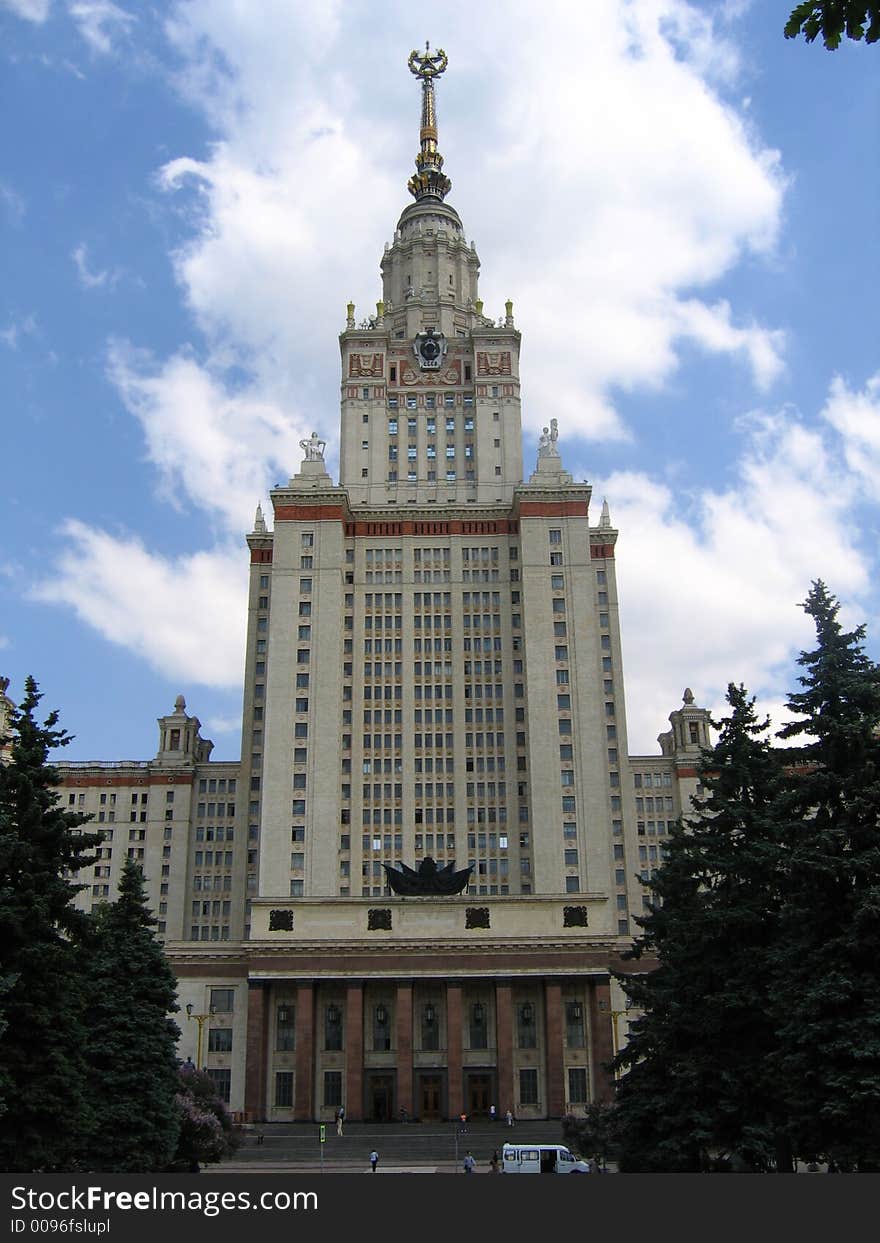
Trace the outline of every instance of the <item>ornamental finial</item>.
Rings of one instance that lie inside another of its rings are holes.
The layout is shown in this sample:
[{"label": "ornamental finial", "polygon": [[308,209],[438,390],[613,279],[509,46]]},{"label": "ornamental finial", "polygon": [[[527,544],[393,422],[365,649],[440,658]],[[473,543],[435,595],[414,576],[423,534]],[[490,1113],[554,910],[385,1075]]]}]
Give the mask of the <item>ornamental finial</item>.
[{"label": "ornamental finial", "polygon": [[429,43],[426,42],[424,55],[413,49],[407,62],[410,70],[422,83],[422,109],[420,133],[420,151],[415,160],[417,172],[409,179],[408,188],[417,201],[427,197],[444,198],[451,188],[452,182],[442,173],[443,159],[437,147],[438,138],[434,86],[434,80],[444,72],[448,64],[448,57],[443,49],[437,49],[432,55]]}]

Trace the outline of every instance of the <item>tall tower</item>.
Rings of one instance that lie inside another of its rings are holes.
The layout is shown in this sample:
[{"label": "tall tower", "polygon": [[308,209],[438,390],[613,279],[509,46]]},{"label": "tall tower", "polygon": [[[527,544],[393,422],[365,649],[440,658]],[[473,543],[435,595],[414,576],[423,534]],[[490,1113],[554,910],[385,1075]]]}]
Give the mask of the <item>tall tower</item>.
[{"label": "tall tower", "polygon": [[[272,525],[258,508],[247,540],[251,562],[241,762],[221,774],[205,753],[194,756],[187,868],[172,882],[177,811],[164,810],[161,896],[168,897],[169,943],[186,1004],[221,1015],[208,1046],[208,1067],[234,1108],[273,1121],[327,1119],[344,1103],[348,1119],[453,1117],[511,1106],[521,1118],[553,1117],[612,1093],[606,1067],[618,1040],[612,970],[632,938],[631,911],[644,901],[634,869],[650,874],[686,782],[695,783],[694,756],[706,715],[687,698],[660,756],[628,758],[615,565],[616,533],[606,504],[591,522],[591,488],[565,470],[564,432],[552,418],[523,461],[519,373],[520,339],[509,300],[500,315],[486,316],[478,291],[479,260],[448,197],[451,187],[439,149],[436,89],[448,57],[428,46],[408,59],[421,91],[419,147],[406,205],[381,259],[382,290],[374,313],[358,324],[351,303],[341,334],[340,478],[330,478],[319,430],[303,440],[300,469],[271,492]],[[161,723],[164,767],[177,779],[178,745],[197,746],[197,725],[181,700]],[[442,889],[437,872],[465,874],[462,893]],[[416,892],[401,897],[401,879],[417,873]]]},{"label": "tall tower", "polygon": [[435,82],[447,66],[447,56],[426,47],[425,54],[411,53],[408,66],[422,84],[420,148],[408,187],[415,201],[403,210],[381,262],[383,288],[375,313],[358,329],[351,303],[340,345],[342,356],[340,482],[348,490],[352,506],[464,504],[481,505],[509,504],[522,472],[519,366],[520,333],[515,329],[510,301],[500,322],[484,315],[478,290],[479,260],[473,245],[467,241],[459,214],[445,199],[451,187],[438,146]]}]

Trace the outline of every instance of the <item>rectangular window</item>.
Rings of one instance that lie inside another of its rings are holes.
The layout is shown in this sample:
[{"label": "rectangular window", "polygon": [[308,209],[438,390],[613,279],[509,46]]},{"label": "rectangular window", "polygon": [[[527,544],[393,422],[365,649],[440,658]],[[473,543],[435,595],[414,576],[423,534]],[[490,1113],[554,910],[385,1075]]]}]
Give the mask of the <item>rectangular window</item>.
[{"label": "rectangular window", "polygon": [[281,1051],[291,1051],[295,1049],[295,1012],[293,1004],[288,1002],[281,1002],[278,1006],[276,1014],[276,1050]]},{"label": "rectangular window", "polygon": [[210,1006],[216,1014],[232,1013],[234,1009],[234,989],[224,989],[212,988],[210,991]]},{"label": "rectangular window", "polygon": [[342,1104],[342,1071],[324,1071],[324,1086],[323,1103],[325,1107],[337,1107]]},{"label": "rectangular window", "polygon": [[275,1072],[275,1106],[279,1108],[291,1108],[293,1104],[293,1094],[294,1076],[292,1071]]},{"label": "rectangular window", "polygon": [[587,1086],[587,1072],[585,1067],[571,1067],[568,1072],[568,1096],[570,1104],[584,1104],[588,1103]]},{"label": "rectangular window", "polygon": [[208,1053],[224,1053],[232,1051],[232,1028],[209,1028]]},{"label": "rectangular window", "polygon": [[519,1070],[519,1096],[521,1105],[538,1105],[538,1073],[536,1068],[524,1068]]},{"label": "rectangular window", "polygon": [[219,1068],[208,1068],[207,1073],[213,1083],[218,1096],[224,1103],[229,1104],[231,1096],[231,1069],[227,1068],[223,1069]]}]

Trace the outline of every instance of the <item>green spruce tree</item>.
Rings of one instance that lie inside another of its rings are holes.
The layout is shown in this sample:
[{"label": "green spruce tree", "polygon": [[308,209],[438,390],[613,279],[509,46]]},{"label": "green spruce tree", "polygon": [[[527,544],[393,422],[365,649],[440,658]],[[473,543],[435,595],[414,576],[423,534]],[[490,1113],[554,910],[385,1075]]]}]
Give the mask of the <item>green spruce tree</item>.
[{"label": "green spruce tree", "polygon": [[165,1170],[176,1150],[180,1128],[180,1112],[175,1098],[178,1090],[176,1043],[180,1031],[169,1015],[177,1010],[175,978],[161,946],[154,936],[155,919],[146,904],[142,870],[132,859],[125,861],[116,902],[103,905],[94,913],[90,939],[91,951],[88,977],[90,1096],[96,1123],[86,1157],[89,1169],[119,1173],[144,1173]]},{"label": "green spruce tree", "polygon": [[48,762],[49,752],[72,740],[58,725],[58,712],[52,712],[41,726],[34,717],[41,697],[34,679],[27,678],[24,702],[11,715],[8,740],[12,746],[8,764],[0,763],[0,974],[6,986],[2,1002],[5,1029],[0,1036],[0,1080],[6,1107],[0,1119],[0,1168],[9,1171],[62,1171],[76,1168],[91,1122],[86,1086],[83,980],[80,939],[86,918],[71,905],[80,888],[73,879],[80,868],[94,860],[88,854],[102,839],[78,830],[88,817],[62,810],[52,787],[58,783],[58,775]]},{"label": "green spruce tree", "polygon": [[800,657],[802,689],[789,697],[789,709],[799,719],[780,730],[780,738],[802,740],[788,753],[792,765],[785,788],[785,818],[789,823],[780,934],[773,958],[773,1012],[780,1040],[772,1065],[785,1094],[793,1140],[801,1156],[826,1156],[841,1168],[880,1170],[880,848],[880,668],[864,653],[865,626],[845,632],[838,620],[839,604],[820,580],[814,584],[803,607],[816,624],[817,646]]},{"label": "green spruce tree", "polygon": [[630,957],[656,957],[657,966],[635,975],[618,976],[634,1006],[642,1011],[614,1065],[623,1075],[618,1084],[615,1126],[621,1170],[690,1171],[709,1169],[720,1154],[734,1155],[741,1168],[767,1169],[775,1162],[790,1169],[783,1118],[764,1060],[775,1045],[767,998],[766,957],[776,935],[778,916],[779,830],[774,816],[779,764],[768,739],[769,722],[759,721],[744,687],[729,685],[727,696],[732,714],[714,726],[719,732],[717,744],[700,757],[700,779],[705,792],[688,817],[673,829],[650,887],[654,900],[651,913],[637,921],[643,930]]}]

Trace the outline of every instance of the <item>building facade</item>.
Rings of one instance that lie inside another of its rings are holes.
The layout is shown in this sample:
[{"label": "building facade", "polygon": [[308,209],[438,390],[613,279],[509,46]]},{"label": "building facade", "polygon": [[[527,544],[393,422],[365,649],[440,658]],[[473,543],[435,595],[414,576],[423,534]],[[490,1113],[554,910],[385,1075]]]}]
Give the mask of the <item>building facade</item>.
[{"label": "building facade", "polygon": [[[612,980],[645,901],[642,883],[659,861],[664,835],[696,790],[696,758],[708,739],[708,716],[687,691],[656,756],[628,756],[615,563],[617,536],[605,504],[593,522],[591,488],[566,472],[555,419],[527,455],[535,464],[524,478],[519,368],[520,338],[510,301],[499,319],[486,315],[478,293],[479,260],[452,205],[437,138],[435,84],[447,58],[428,50],[409,59],[423,93],[419,148],[407,206],[381,259],[382,291],[375,314],[358,324],[351,303],[341,334],[340,479],[329,477],[318,433],[305,440],[299,471],[271,493],[272,529],[259,509],[247,542],[251,565],[240,762],[217,763],[181,696],[159,724],[159,752],[150,762],[61,764],[61,797],[69,808],[93,813],[104,838],[83,905],[111,899],[126,856],[142,861],[165,945],[196,1022],[182,1021],[181,1056],[199,1054],[233,1109],[255,1120],[328,1119],[342,1103],[349,1119],[439,1118],[511,1109],[520,1117],[554,1117],[611,1095],[607,1062],[625,1033],[625,1002]],[[472,870],[464,893],[394,897],[385,870],[425,860]]]}]

